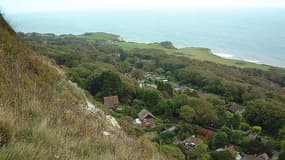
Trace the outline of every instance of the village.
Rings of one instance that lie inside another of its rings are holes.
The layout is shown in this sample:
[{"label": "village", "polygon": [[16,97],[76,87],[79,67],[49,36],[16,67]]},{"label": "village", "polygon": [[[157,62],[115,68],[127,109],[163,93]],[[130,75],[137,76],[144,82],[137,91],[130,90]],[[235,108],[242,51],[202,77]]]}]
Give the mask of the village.
[{"label": "village", "polygon": [[[150,139],[155,139],[161,135],[165,134],[174,133],[177,129],[176,125],[171,126],[162,130],[158,130],[161,121],[158,117],[145,108],[141,108],[135,105],[131,106],[126,106],[120,103],[118,95],[111,95],[113,96],[104,97],[104,106],[111,110],[115,116],[119,114],[121,116],[128,111],[137,113],[132,124],[140,128],[141,128]],[[171,85],[175,92],[179,94],[193,94],[201,97],[206,99],[208,94],[205,94],[201,91],[197,90],[185,85],[180,85],[176,83],[169,81],[166,77],[162,76],[155,75],[154,73],[149,72],[144,75],[144,80],[138,80],[134,78],[133,79],[130,75],[126,75],[137,83],[140,88],[149,88],[158,89],[157,83],[165,83]],[[218,130],[211,125],[207,127],[195,130],[195,134],[191,135],[184,139],[179,139],[175,138],[170,143],[178,146],[182,146],[184,150],[190,154],[197,146],[208,143]],[[218,152],[227,151],[234,155],[236,160],[270,160],[270,156],[266,153],[258,154],[249,154],[242,152],[237,151],[235,145],[229,143],[222,147],[216,149],[215,151]],[[253,141],[259,139],[265,146],[268,141],[266,137],[262,137],[257,133],[242,132],[249,141]],[[232,105],[228,107],[229,112],[236,114],[241,115],[245,112],[245,108],[237,103],[232,103]],[[274,154],[273,157],[278,157],[279,152],[275,152],[275,156]]]}]

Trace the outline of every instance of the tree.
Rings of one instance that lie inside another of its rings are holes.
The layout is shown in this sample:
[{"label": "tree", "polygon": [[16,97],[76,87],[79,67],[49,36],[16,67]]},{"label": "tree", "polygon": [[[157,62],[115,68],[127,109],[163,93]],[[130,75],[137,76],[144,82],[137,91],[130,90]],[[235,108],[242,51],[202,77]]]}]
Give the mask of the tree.
[{"label": "tree", "polygon": [[142,88],[144,89],[138,89],[137,95],[139,99],[142,99],[148,107],[153,107],[157,105],[161,100],[161,97],[160,92],[154,89],[146,88]]},{"label": "tree", "polygon": [[220,151],[216,152],[213,152],[212,154],[213,160],[235,160],[235,156],[231,153],[228,151]]},{"label": "tree", "polygon": [[212,142],[211,141],[212,148],[222,148],[226,145],[228,144],[228,137],[227,133],[223,132],[217,132],[211,140]]},{"label": "tree", "polygon": [[237,114],[234,114],[234,115],[231,120],[231,127],[234,129],[240,129],[241,121],[241,116]]},{"label": "tree", "polygon": [[192,107],[188,106],[182,106],[180,109],[179,113],[181,118],[190,123],[191,123],[196,116],[196,112]]},{"label": "tree", "polygon": [[230,142],[237,145],[241,144],[242,136],[241,132],[239,131],[232,131],[232,132],[229,137],[229,142]]},{"label": "tree", "polygon": [[111,71],[104,71],[106,72],[102,72],[98,77],[96,74],[94,74],[88,77],[87,82],[87,90],[94,96],[100,92],[102,93],[102,96],[114,95],[118,95],[121,91],[122,87],[122,83],[120,78],[119,75]]},{"label": "tree", "polygon": [[218,116],[216,110],[212,104],[200,98],[196,98],[192,97],[188,99],[188,105],[189,105],[195,110],[197,115],[195,121],[196,121],[201,124],[204,124],[217,123],[218,119]]},{"label": "tree", "polygon": [[280,105],[270,101],[267,101],[259,99],[260,100],[254,100],[247,104],[246,110],[244,114],[245,119],[252,125],[256,125],[260,126],[268,133],[274,134],[278,134],[278,130],[283,126],[285,125],[285,110]]},{"label": "tree", "polygon": [[203,144],[198,144],[200,145],[195,146],[189,155],[187,155],[187,159],[192,160],[198,160],[196,159],[203,160],[210,160],[210,156],[207,151],[208,148],[207,145]]},{"label": "tree", "polygon": [[281,152],[284,152],[285,154],[285,141],[284,139],[281,143]]},{"label": "tree", "polygon": [[169,83],[161,82],[157,82],[157,89],[163,92],[163,91],[167,92],[170,96],[173,96],[173,91],[172,87]]},{"label": "tree", "polygon": [[258,126],[253,126],[251,130],[252,130],[253,134],[254,133],[260,134],[262,131],[262,127]]},{"label": "tree", "polygon": [[279,132],[278,133],[280,138],[281,138],[285,139],[285,125],[283,128],[279,129]]},{"label": "tree", "polygon": [[267,153],[268,155],[272,155],[272,146],[270,142],[270,141],[266,143],[266,144],[262,142],[260,138],[256,138],[258,139],[247,141],[249,140],[244,139],[241,145],[243,149],[243,151],[250,154]]}]

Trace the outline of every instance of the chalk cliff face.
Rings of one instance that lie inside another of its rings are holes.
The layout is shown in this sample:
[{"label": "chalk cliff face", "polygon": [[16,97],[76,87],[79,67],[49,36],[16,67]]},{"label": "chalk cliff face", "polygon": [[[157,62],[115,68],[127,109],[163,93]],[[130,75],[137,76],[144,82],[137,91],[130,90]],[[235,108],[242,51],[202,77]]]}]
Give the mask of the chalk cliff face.
[{"label": "chalk cliff face", "polygon": [[0,159],[25,160],[78,159],[106,159],[110,160],[115,159],[165,159],[159,153],[155,145],[144,137],[139,138],[135,140],[126,136],[124,132],[120,130],[118,122],[111,116],[107,115],[88,100],[83,91],[67,80],[63,72],[55,65],[45,58],[40,56],[29,48],[26,44],[17,37],[15,32],[0,14]]}]

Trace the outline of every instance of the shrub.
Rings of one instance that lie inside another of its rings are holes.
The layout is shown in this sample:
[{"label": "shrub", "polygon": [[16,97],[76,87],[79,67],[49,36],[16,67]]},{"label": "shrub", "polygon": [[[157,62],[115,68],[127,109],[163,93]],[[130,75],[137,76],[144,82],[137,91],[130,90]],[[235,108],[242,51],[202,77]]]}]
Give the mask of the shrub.
[{"label": "shrub", "polygon": [[228,151],[219,151],[221,152],[216,152],[212,153],[213,160],[235,160],[235,158],[233,154]]}]

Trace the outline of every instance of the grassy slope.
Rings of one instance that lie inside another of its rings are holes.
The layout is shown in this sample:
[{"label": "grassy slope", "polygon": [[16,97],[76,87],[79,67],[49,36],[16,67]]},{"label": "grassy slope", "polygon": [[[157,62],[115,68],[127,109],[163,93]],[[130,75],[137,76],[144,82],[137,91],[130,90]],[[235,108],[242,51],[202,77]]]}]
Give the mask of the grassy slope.
[{"label": "grassy slope", "polygon": [[118,40],[118,39],[120,36],[112,34],[105,33],[101,32],[98,32],[94,33],[86,33],[82,35],[80,35],[77,37],[85,38],[91,41],[102,40]]},{"label": "grassy slope", "polygon": [[165,51],[169,54],[174,54],[186,56],[195,59],[205,61],[209,61],[211,62],[218,63],[226,65],[239,67],[244,68],[256,68],[266,70],[270,68],[270,67],[263,65],[261,65],[244,61],[238,60],[225,59],[216,55],[212,54],[211,50],[210,50],[206,48],[197,48],[191,47],[187,48],[175,49],[167,49],[161,46],[160,44],[156,43],[147,44],[143,43],[127,42],[118,42],[117,44],[125,49],[130,50],[136,48],[148,48],[161,49]]},{"label": "grassy slope", "polygon": [[[38,56],[21,41],[17,38],[15,33],[0,15],[0,137],[0,159],[7,160],[45,160],[58,159],[62,160],[67,159],[106,159],[110,160],[131,159],[164,159],[158,152],[156,148],[149,140],[144,137],[134,140],[127,137],[124,133],[117,129],[110,127],[108,122],[99,115],[88,112],[84,109],[85,99],[83,93],[67,82],[61,74],[46,60]],[[104,130],[110,131],[115,135],[111,138],[101,135]]]},{"label": "grassy slope", "polygon": [[86,39],[90,41],[94,42],[97,40],[110,40],[115,41],[116,44],[122,47],[127,50],[130,50],[135,48],[139,48],[144,49],[142,48],[151,49],[160,49],[166,51],[166,53],[171,54],[181,55],[192,58],[197,60],[215,62],[213,63],[218,63],[230,66],[233,66],[243,68],[255,68],[265,70],[267,70],[271,68],[270,66],[258,64],[253,63],[240,60],[237,60],[227,59],[214,55],[210,49],[204,48],[199,48],[191,47],[176,49],[169,49],[165,48],[158,43],[148,43],[150,44],[145,43],[129,42],[122,41],[118,41],[118,35],[110,34],[101,32],[97,32],[95,33],[89,33],[81,35],[78,36],[78,37]]}]

